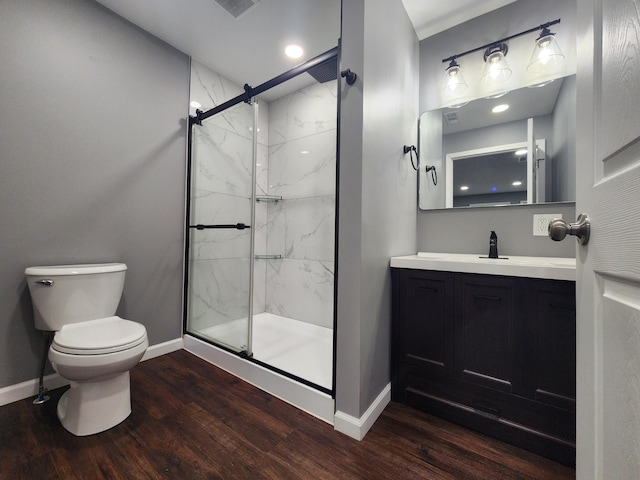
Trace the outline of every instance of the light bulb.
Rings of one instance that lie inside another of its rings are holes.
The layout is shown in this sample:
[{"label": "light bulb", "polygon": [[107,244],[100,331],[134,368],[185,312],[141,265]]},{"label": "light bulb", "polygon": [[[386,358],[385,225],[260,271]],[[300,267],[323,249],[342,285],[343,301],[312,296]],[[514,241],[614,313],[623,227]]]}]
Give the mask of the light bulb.
[{"label": "light bulb", "polygon": [[563,62],[565,57],[560,48],[554,34],[545,29],[536,41],[529,63],[526,69],[531,73],[546,73],[551,72],[557,68]]},{"label": "light bulb", "polygon": [[465,80],[460,69],[460,65],[454,60],[452,60],[445,72],[445,76],[443,80],[442,91],[443,96],[449,98],[459,95],[467,89],[468,85]]},{"label": "light bulb", "polygon": [[482,84],[487,87],[492,87],[504,82],[511,76],[512,71],[505,59],[505,55],[508,50],[506,44],[499,44],[487,49],[485,56],[486,61],[484,70],[481,79]]}]

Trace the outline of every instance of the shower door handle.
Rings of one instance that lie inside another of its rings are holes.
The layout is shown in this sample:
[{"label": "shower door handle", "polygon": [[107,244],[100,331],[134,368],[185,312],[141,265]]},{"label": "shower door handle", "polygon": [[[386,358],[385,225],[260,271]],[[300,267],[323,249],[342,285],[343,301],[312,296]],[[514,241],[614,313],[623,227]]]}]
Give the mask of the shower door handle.
[{"label": "shower door handle", "polygon": [[233,229],[242,230],[251,228],[250,226],[243,223],[239,223],[235,224],[220,224],[206,225],[204,224],[190,225],[189,228],[194,228],[198,230],[213,229]]}]

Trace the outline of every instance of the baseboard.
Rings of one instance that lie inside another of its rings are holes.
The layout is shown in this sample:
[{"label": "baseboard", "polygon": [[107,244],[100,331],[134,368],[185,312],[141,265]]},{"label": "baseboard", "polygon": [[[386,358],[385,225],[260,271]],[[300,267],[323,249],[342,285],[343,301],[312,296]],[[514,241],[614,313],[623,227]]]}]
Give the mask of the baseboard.
[{"label": "baseboard", "polygon": [[364,414],[359,418],[354,417],[340,411],[336,411],[334,419],[334,429],[346,435],[359,441],[362,440],[377,419],[391,400],[391,383],[389,383],[380,393]]},{"label": "baseboard", "polygon": [[[39,392],[39,379],[32,379],[16,384],[0,388],[0,406],[5,405],[31,397],[35,397]],[[44,376],[43,383],[47,390],[51,390],[65,386],[69,384],[68,380],[61,377],[56,373]]]},{"label": "baseboard", "polygon": [[[0,406],[5,405],[31,397],[35,397],[39,392],[39,379],[28,380],[21,383],[0,388]],[[148,360],[183,348],[183,341],[181,337],[177,339],[151,346],[147,350],[141,361]],[[69,381],[55,373],[44,376],[43,383],[47,390],[53,390],[68,385]]]},{"label": "baseboard", "polygon": [[180,350],[184,348],[184,342],[182,338],[179,338],[172,340],[151,346],[147,349],[141,361],[145,361],[157,357]]}]

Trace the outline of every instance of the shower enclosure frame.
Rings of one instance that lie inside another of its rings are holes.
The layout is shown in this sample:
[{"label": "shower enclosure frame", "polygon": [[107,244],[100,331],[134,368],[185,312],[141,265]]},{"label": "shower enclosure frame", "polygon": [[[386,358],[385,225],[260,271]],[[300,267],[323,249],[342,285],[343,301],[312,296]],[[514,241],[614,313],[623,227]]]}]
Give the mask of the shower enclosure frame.
[{"label": "shower enclosure frame", "polygon": [[[336,72],[337,83],[336,128],[336,174],[334,251],[333,320],[332,387],[328,389],[305,379],[252,357],[251,352],[253,311],[252,304],[253,282],[254,242],[255,234],[251,233],[250,261],[251,269],[249,285],[249,321],[247,351],[237,351],[188,330],[189,261],[191,229],[195,227],[190,223],[191,215],[192,147],[194,125],[202,125],[202,121],[243,102],[250,105],[256,96],[335,58],[338,68],[340,64],[340,40],[337,46],[289,70],[254,88],[245,83],[243,93],[206,111],[196,110],[196,116],[188,116],[188,138],[187,161],[186,198],[184,280],[183,297],[183,335],[187,334],[199,340],[305,385],[335,398],[336,382],[336,342],[338,266],[338,222],[339,200],[339,181],[340,105],[341,93],[339,67]],[[251,218],[255,223],[255,156],[258,137],[254,135],[253,175]],[[253,228],[253,225],[236,224],[220,226],[226,228]],[[255,108],[254,115],[258,116]]]}]

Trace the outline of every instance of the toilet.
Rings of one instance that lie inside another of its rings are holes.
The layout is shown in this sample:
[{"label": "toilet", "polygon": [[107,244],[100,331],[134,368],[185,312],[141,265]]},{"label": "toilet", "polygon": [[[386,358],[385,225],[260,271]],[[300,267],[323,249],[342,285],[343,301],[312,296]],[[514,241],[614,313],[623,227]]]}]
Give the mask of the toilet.
[{"label": "toilet", "polygon": [[35,327],[40,330],[56,332],[47,357],[59,375],[70,381],[71,388],[62,395],[57,406],[57,415],[65,429],[77,436],[92,435],[108,429],[120,423],[128,417],[131,411],[129,370],[141,360],[148,346],[147,334],[144,325],[115,316],[123,289],[127,266],[122,263],[94,264],[28,267],[25,271],[33,305]]}]

